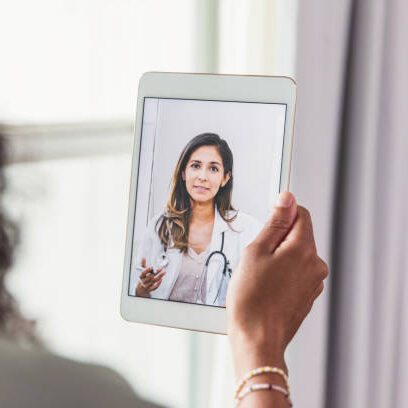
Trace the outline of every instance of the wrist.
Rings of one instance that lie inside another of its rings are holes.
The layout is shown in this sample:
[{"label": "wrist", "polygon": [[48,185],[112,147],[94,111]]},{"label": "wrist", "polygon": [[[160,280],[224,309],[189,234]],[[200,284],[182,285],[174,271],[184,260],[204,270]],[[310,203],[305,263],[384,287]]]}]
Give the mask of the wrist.
[{"label": "wrist", "polygon": [[233,357],[236,377],[238,381],[250,370],[263,366],[272,366],[280,368],[288,375],[288,371],[284,356],[285,348],[285,343],[281,339],[282,337],[278,333],[274,336],[264,337],[248,336],[240,332],[229,334],[231,348]]}]

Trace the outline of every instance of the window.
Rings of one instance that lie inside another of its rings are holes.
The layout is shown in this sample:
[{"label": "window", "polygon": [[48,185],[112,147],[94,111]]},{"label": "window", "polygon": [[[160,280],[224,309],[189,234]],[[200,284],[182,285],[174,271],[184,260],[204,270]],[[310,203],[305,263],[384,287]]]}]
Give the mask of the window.
[{"label": "window", "polygon": [[9,188],[6,199],[7,209],[22,228],[22,242],[14,269],[8,283],[27,315],[38,320],[38,330],[53,350],[72,358],[106,364],[117,370],[143,395],[167,406],[182,407],[230,406],[233,386],[233,374],[226,337],[127,323],[120,318],[119,308],[131,157],[132,134],[138,78],[146,70],[294,75],[296,0],[223,0],[179,0],[170,2],[163,0],[115,1],[111,0],[9,1],[0,4],[0,44],[3,51],[0,78],[0,120],[5,124],[11,150],[11,163],[7,170]]}]

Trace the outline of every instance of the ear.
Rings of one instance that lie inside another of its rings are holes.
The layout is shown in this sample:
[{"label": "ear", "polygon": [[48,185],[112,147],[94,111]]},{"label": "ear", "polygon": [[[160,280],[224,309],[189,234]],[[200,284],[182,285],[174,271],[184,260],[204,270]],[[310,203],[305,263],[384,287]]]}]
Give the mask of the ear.
[{"label": "ear", "polygon": [[224,187],[228,182],[230,180],[231,174],[229,171],[225,176],[223,182],[221,183],[221,187]]},{"label": "ear", "polygon": [[185,175],[185,171],[182,171],[182,178],[184,182],[186,179]]}]

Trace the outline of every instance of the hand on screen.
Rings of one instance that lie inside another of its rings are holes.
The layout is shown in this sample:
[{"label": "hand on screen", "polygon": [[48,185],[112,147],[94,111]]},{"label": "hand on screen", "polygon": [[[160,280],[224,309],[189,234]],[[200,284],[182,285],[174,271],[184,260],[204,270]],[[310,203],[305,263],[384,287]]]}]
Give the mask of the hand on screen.
[{"label": "hand on screen", "polygon": [[136,289],[136,296],[146,297],[150,297],[150,292],[156,289],[161,285],[162,279],[166,272],[160,266],[157,270],[155,275],[153,271],[153,267],[146,267],[146,259],[142,258],[141,266],[145,269],[140,273],[140,279]]},{"label": "hand on screen", "polygon": [[[274,359],[284,367],[283,352],[288,344],[311,309],[315,300],[323,290],[323,281],[328,275],[327,264],[317,256],[310,214],[305,208],[296,206],[294,196],[284,191],[261,232],[245,250],[237,267],[232,276],[227,295],[228,330],[234,354],[241,355],[250,353],[250,350],[257,353],[267,350],[266,354],[274,350],[275,355],[258,355],[261,365]],[[255,365],[254,361],[248,365]]]}]

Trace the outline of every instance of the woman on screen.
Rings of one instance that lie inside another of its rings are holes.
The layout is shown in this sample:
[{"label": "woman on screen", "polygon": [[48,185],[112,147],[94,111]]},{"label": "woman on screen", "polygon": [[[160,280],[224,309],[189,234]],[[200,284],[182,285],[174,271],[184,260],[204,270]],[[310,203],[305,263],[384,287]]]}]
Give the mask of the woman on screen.
[{"label": "woman on screen", "polygon": [[131,275],[130,288],[131,295],[184,302],[223,306],[225,302],[228,282],[244,248],[252,241],[261,229],[261,224],[252,217],[234,209],[231,203],[233,184],[233,156],[227,142],[214,133],[203,133],[193,138],[183,149],[172,177],[171,190],[165,213],[153,218],[149,225],[138,253],[137,259]]}]

